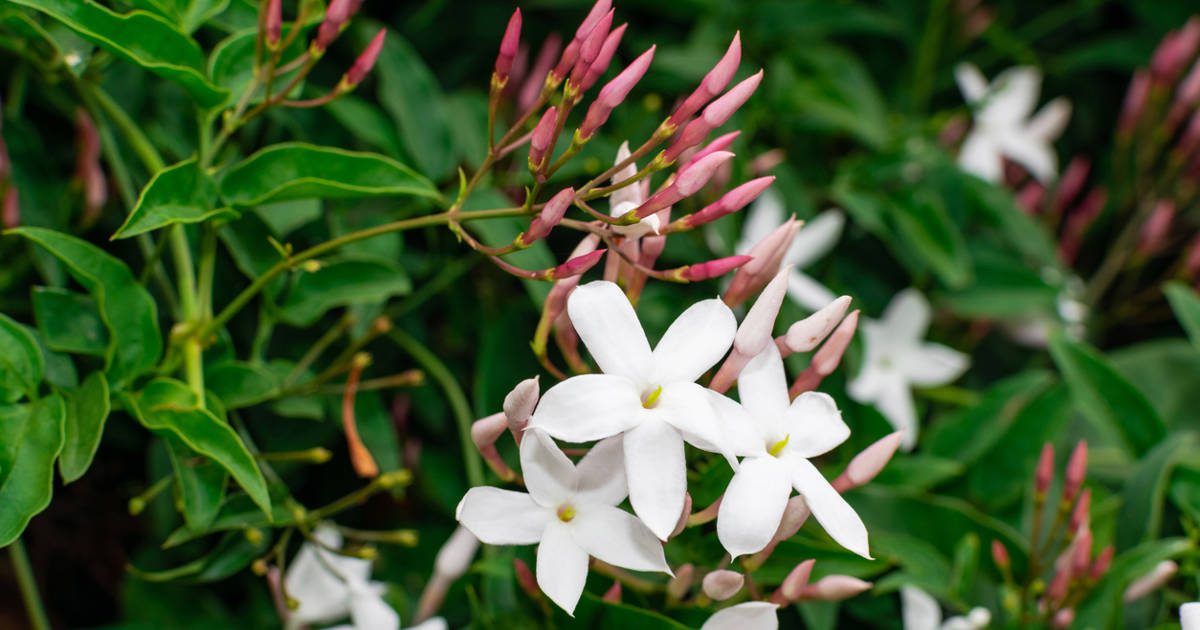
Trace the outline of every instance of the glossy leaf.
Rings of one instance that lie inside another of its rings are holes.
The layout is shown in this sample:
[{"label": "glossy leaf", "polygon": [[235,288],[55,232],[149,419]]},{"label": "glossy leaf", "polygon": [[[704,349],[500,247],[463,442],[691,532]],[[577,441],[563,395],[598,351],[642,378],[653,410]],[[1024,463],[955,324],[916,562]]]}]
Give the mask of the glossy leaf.
[{"label": "glossy leaf", "polygon": [[1171,538],[1149,542],[1127,551],[1118,556],[1105,576],[1076,608],[1075,627],[1082,628],[1110,629],[1124,626],[1119,623],[1123,604],[1121,595],[1130,582],[1150,571],[1161,561],[1177,557],[1196,548],[1190,540],[1179,538]]},{"label": "glossy leaf", "polygon": [[1158,537],[1161,532],[1164,500],[1168,491],[1168,483],[1175,466],[1194,457],[1198,443],[1194,433],[1176,433],[1147,453],[1137,464],[1122,490],[1122,502],[1116,525],[1116,542],[1119,548],[1126,548]]},{"label": "glossy leaf", "polygon": [[277,393],[278,385],[275,375],[264,366],[235,361],[224,361],[205,366],[205,387],[218,396],[228,409],[234,409],[253,405],[272,397]]},{"label": "glossy leaf", "polygon": [[1174,282],[1167,285],[1164,292],[1179,322],[1187,333],[1194,346],[1200,349],[1200,297],[1194,289],[1180,282]]},{"label": "glossy leaf", "polygon": [[162,342],[158,328],[156,304],[144,287],[138,284],[129,269],[123,262],[81,239],[43,228],[21,227],[8,232],[25,237],[44,248],[63,263],[72,277],[90,292],[109,331],[109,344],[105,354],[110,385],[118,387],[134,377],[143,373],[156,363],[162,350]]},{"label": "glossy leaf", "polygon": [[59,461],[59,470],[64,482],[69,483],[83,476],[91,464],[98,448],[110,409],[110,404],[108,384],[103,372],[97,371],[88,376],[78,388],[65,393],[66,404],[65,411],[65,441]]},{"label": "glossy leaf", "polygon": [[174,486],[179,498],[178,504],[188,528],[195,530],[206,530],[216,517],[224,501],[228,474],[217,462],[199,455],[185,444],[180,438],[170,434],[163,434],[172,466],[175,472]]},{"label": "glossy leaf", "polygon": [[165,79],[178,83],[202,106],[214,106],[223,102],[228,96],[226,91],[211,83],[205,75],[202,51],[197,43],[165,19],[157,15],[142,11],[119,14],[91,0],[12,0],[16,3],[38,10],[58,20],[90,41],[118,57],[135,64]]},{"label": "glossy leaf", "polygon": [[294,523],[294,512],[287,507],[285,495],[273,496],[273,512],[270,519],[245,495],[234,495],[222,504],[216,517],[204,529],[194,529],[186,525],[172,532],[163,543],[163,548],[171,548],[199,538],[213,532],[240,530],[248,528],[262,528],[286,526]]},{"label": "glossy leaf", "polygon": [[284,143],[265,148],[232,167],[220,180],[220,192],[227,203],[237,206],[254,206],[269,202],[311,198],[346,199],[381,196],[418,196],[437,200],[441,196],[429,181],[406,166],[390,158],[376,154],[350,151],[301,143]]},{"label": "glossy leaf", "polygon": [[[375,70],[379,86],[378,95],[379,101],[394,121],[407,154],[421,172],[432,179],[440,181],[450,175],[455,165],[454,145],[443,103],[445,98],[435,76],[408,42],[396,33],[391,33],[386,39]],[[374,34],[364,29],[358,33],[360,41],[365,44],[366,38]]]},{"label": "glossy leaf", "polygon": [[925,194],[914,194],[911,198],[900,200],[892,215],[898,233],[910,246],[913,253],[947,286],[954,288],[965,286],[972,278],[972,264],[963,235],[947,214],[942,202],[936,196]]},{"label": "glossy leaf", "polygon": [[1144,395],[1116,371],[1105,357],[1085,344],[1071,340],[1060,334],[1051,337],[1050,352],[1062,372],[1076,404],[1085,417],[1104,428],[1115,431],[1123,438],[1125,445],[1134,455],[1142,456],[1167,436],[1164,423]]},{"label": "glossy leaf", "polygon": [[31,399],[35,398],[44,373],[44,360],[36,339],[24,327],[5,315],[0,314],[0,394],[8,402],[14,402],[22,391]]},{"label": "glossy leaf", "polygon": [[1109,356],[1115,368],[1147,397],[1170,428],[1194,426],[1194,410],[1200,407],[1200,389],[1194,385],[1200,381],[1200,353],[1185,339],[1176,337],[1155,340],[1115,350]]},{"label": "glossy leaf", "polygon": [[104,357],[109,345],[109,336],[94,299],[90,296],[52,287],[35,287],[32,292],[32,302],[37,326],[48,347],[55,351]]},{"label": "glossy leaf", "polygon": [[[217,85],[226,90],[232,95],[242,95],[254,79],[256,50],[258,35],[258,28],[251,28],[234,33],[217,44],[210,55],[208,63],[208,74]],[[304,37],[296,37],[289,49],[283,52],[283,58],[287,59],[294,58],[304,52],[306,43]],[[275,77],[275,86],[287,85],[294,77],[298,69]],[[250,100],[251,104],[261,102],[264,94],[259,90]],[[283,37],[288,37],[288,29],[284,29]],[[302,85],[297,87],[297,92],[302,89]]]},{"label": "glossy leaf", "polygon": [[22,533],[31,518],[49,505],[53,488],[54,462],[63,447],[65,409],[62,398],[54,395],[29,405],[0,407],[0,506],[0,547],[9,545]]},{"label": "glossy leaf", "polygon": [[270,513],[270,502],[265,481],[254,459],[235,432],[223,421],[208,410],[199,408],[195,396],[184,383],[170,379],[160,378],[152,381],[141,391],[126,398],[139,421],[152,431],[168,433],[178,438],[192,450],[217,462],[229,473],[265,513]]},{"label": "glossy leaf", "polygon": [[215,180],[200,168],[194,158],[171,166],[157,173],[142,191],[133,210],[112,238],[117,239],[126,238],[171,225],[203,222],[217,217],[233,215],[231,209],[220,207]]},{"label": "glossy leaf", "polygon": [[924,446],[931,454],[954,458],[968,467],[994,447],[1005,434],[1021,411],[1038,394],[1051,384],[1052,376],[1045,371],[1030,371],[1002,380],[986,391],[978,403],[946,417],[934,424],[923,440]]},{"label": "glossy leaf", "polygon": [[389,297],[408,293],[411,289],[411,283],[405,274],[389,266],[369,261],[346,260],[327,264],[317,271],[299,275],[292,290],[281,307],[280,316],[281,320],[301,327],[310,325],[324,313],[334,307],[355,304],[383,303]]},{"label": "glossy leaf", "polygon": [[133,4],[137,7],[156,12],[173,21],[185,32],[192,33],[202,24],[228,7],[230,0],[133,0]]}]

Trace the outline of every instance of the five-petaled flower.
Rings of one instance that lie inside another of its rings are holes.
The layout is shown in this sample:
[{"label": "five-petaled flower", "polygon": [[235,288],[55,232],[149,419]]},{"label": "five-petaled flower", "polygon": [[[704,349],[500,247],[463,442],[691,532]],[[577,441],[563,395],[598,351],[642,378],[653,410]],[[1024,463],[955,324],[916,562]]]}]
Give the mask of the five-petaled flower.
[{"label": "five-petaled flower", "polygon": [[590,556],[610,564],[632,570],[670,572],[660,543],[638,519],[615,506],[624,500],[628,490],[623,466],[622,437],[599,441],[576,466],[540,429],[528,429],[521,443],[520,459],[528,494],[490,487],[471,488],[461,501],[456,512],[458,521],[484,543],[500,545],[538,544],[536,570],[537,586],[558,605],[572,615],[584,588]]},{"label": "five-petaled flower", "polygon": [[849,384],[848,393],[856,401],[873,404],[897,430],[904,431],[903,448],[910,451],[915,446],[918,430],[917,417],[911,390],[911,386],[928,387],[946,384],[958,378],[969,366],[968,356],[946,346],[922,341],[930,322],[930,305],[924,296],[914,289],[906,289],[895,296],[880,320],[865,320],[863,324],[865,355],[863,367]]},{"label": "five-petaled flower", "polygon": [[616,283],[596,281],[575,289],[568,301],[568,313],[575,329],[604,374],[575,375],[546,391],[531,419],[531,425],[542,429],[555,438],[570,442],[586,442],[623,434],[624,464],[632,509],[658,538],[666,541],[682,515],[686,491],[685,440],[701,449],[721,452],[736,465],[710,401],[716,394],[694,382],[723,357],[732,344],[737,327],[733,312],[717,298],[694,303],[675,320],[652,351],[631,304]]},{"label": "five-petaled flower", "polygon": [[722,420],[727,424],[749,428],[749,435],[739,437],[736,451],[746,455],[726,490],[718,511],[717,532],[722,545],[733,557],[762,550],[771,540],[778,529],[793,488],[802,496],[814,516],[833,539],[851,551],[869,559],[867,530],[855,511],[808,459],[827,452],[846,440],[850,432],[832,398],[825,393],[807,392],[790,401],[783,362],[776,345],[771,343],[742,370],[738,380],[738,389],[741,406],[729,401],[721,407]]}]

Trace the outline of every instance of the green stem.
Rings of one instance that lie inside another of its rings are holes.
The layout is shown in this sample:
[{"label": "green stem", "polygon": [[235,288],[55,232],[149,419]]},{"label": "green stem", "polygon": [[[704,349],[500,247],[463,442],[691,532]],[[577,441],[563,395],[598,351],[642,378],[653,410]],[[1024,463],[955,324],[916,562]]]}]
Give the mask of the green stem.
[{"label": "green stem", "polygon": [[948,0],[935,0],[929,4],[928,15],[917,52],[912,87],[913,109],[918,112],[924,112],[931,96],[940,46],[949,13]]},{"label": "green stem", "polygon": [[108,94],[98,87],[93,86],[91,91],[97,103],[126,139],[152,176],[165,167],[165,163],[153,145],[144,134],[141,129],[130,117]]},{"label": "green stem", "polygon": [[30,562],[22,540],[18,537],[9,547],[15,575],[27,612],[31,626],[35,630],[50,630],[51,627],[40,596]]},{"label": "green stem", "polygon": [[[176,271],[176,279],[179,289],[181,304],[181,322],[184,326],[195,327],[201,326],[194,267],[190,248],[183,225],[177,224],[168,229]],[[186,381],[197,397],[197,403],[203,408],[205,404],[204,385],[202,340],[205,336],[190,334],[183,342],[184,365]]]},{"label": "green stem", "polygon": [[393,340],[404,350],[414,358],[417,362],[442,388],[452,409],[459,433],[462,455],[465,464],[468,482],[472,486],[479,486],[484,484],[482,460],[474,445],[470,435],[472,422],[474,418],[464,392],[448,368],[432,351],[406,332],[394,327],[390,334]]}]

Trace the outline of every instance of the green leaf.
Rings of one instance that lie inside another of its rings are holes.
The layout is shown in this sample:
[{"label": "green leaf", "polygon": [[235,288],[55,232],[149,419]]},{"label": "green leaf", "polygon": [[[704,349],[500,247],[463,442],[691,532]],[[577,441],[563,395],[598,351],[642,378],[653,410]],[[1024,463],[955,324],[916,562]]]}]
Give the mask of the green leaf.
[{"label": "green leaf", "polygon": [[119,14],[91,0],[12,0],[16,3],[38,10],[58,20],[85,38],[115,55],[165,79],[179,84],[200,104],[207,107],[219,105],[227,99],[228,93],[208,80],[205,75],[203,53],[197,43],[166,20],[154,14],[141,11]]},{"label": "green leaf", "polygon": [[218,514],[224,500],[228,474],[218,463],[199,455],[178,438],[170,434],[164,434],[163,438],[168,447],[168,452],[175,474],[175,488],[178,494],[180,507],[187,527],[192,530],[203,531],[209,527]]},{"label": "green leaf", "polygon": [[9,545],[20,535],[31,518],[49,505],[53,488],[54,462],[63,446],[65,409],[62,399],[55,394],[31,405],[0,407],[0,507],[0,548]]},{"label": "green leaf", "polygon": [[138,284],[129,269],[124,263],[81,239],[47,229],[34,227],[20,227],[7,232],[22,236],[40,245],[64,264],[74,279],[90,292],[110,333],[108,347],[105,353],[107,374],[111,385],[116,388],[155,365],[162,351],[162,342],[158,329],[156,304],[144,287]]},{"label": "green leaf", "polygon": [[1177,318],[1195,347],[1200,348],[1200,296],[1189,286],[1181,282],[1176,281],[1167,285],[1164,292]]},{"label": "green leaf", "polygon": [[103,372],[98,371],[91,374],[73,391],[65,392],[66,403],[65,414],[65,441],[59,461],[59,470],[64,482],[69,483],[81,477],[90,466],[98,448],[110,409],[109,388]]},{"label": "green leaf", "polygon": [[411,195],[437,200],[441,197],[432,183],[406,166],[390,158],[378,154],[350,151],[301,143],[284,143],[270,146],[252,155],[226,172],[220,180],[220,192],[227,203],[237,206],[254,206],[269,202],[309,198],[344,199],[384,196]]},{"label": "green leaf", "polygon": [[[607,602],[585,591],[577,606],[574,621],[586,620],[586,627],[596,630],[688,630],[688,626],[682,624],[657,612],[628,604]],[[562,620],[561,626],[570,625],[573,620],[556,607],[556,616]]]},{"label": "green leaf", "polygon": [[219,514],[203,529],[197,530],[185,525],[173,531],[161,545],[165,549],[177,546],[214,532],[238,530],[249,528],[263,528],[287,526],[294,523],[295,512],[286,506],[286,492],[273,499],[273,513],[270,519],[245,495],[236,495],[231,497],[220,506]]},{"label": "green leaf", "polygon": [[230,0],[132,0],[134,6],[158,13],[164,17],[176,22],[183,31],[189,33],[193,32],[211,18],[222,12],[228,7]]},{"label": "green leaf", "polygon": [[29,398],[34,399],[44,374],[44,361],[41,350],[34,336],[24,327],[5,315],[0,314],[0,397],[6,402],[15,402],[22,390]]},{"label": "green leaf", "polygon": [[[430,178],[440,181],[451,174],[455,166],[454,144],[448,123],[443,94],[434,75],[407,41],[394,32],[387,37],[375,71],[378,82],[378,100],[391,116],[399,130],[405,150],[420,171]],[[363,45],[374,32],[365,26],[355,34]]]},{"label": "green leaf", "polygon": [[932,454],[956,459],[966,466],[970,466],[992,449],[1003,437],[1019,414],[1036,396],[1050,385],[1053,377],[1050,373],[1043,371],[1032,371],[1019,374],[998,382],[985,392],[977,404],[952,414],[935,423],[923,440],[923,446]]},{"label": "green leaf", "polygon": [[905,239],[912,250],[946,286],[957,289],[966,285],[972,280],[972,264],[963,235],[948,215],[940,198],[933,195],[918,193],[906,199],[899,199],[891,215],[899,235]]},{"label": "green leaf", "polygon": [[280,310],[280,320],[301,327],[310,325],[329,309],[350,304],[380,304],[391,296],[406,294],[411,290],[411,283],[407,276],[391,267],[380,263],[368,261],[346,260],[327,264],[317,271],[300,275]]},{"label": "green leaf", "polygon": [[387,155],[395,157],[402,155],[401,140],[392,122],[384,112],[375,104],[366,100],[347,94],[336,99],[325,106],[326,110],[357,140],[371,146]]},{"label": "green leaf", "polygon": [[[249,28],[232,34],[217,44],[210,55],[208,63],[208,74],[216,84],[232,95],[242,95],[254,80],[254,75],[257,66],[255,60],[258,44],[258,28]],[[282,59],[292,59],[305,52],[306,38],[296,37],[288,49],[282,52]],[[287,85],[299,71],[300,66],[288,72],[276,76],[274,85],[278,86]],[[257,91],[247,104],[260,103],[265,94],[261,91]],[[282,31],[283,38],[288,38],[290,26]],[[302,89],[303,82],[296,89]]]},{"label": "green leaf", "polygon": [[1180,537],[1149,542],[1121,554],[1113,563],[1105,577],[1087,595],[1076,609],[1076,617],[1073,627],[1095,629],[1110,629],[1118,627],[1123,604],[1121,595],[1131,581],[1146,574],[1162,561],[1180,556],[1194,549],[1192,542]]},{"label": "green leaf", "polygon": [[1131,453],[1140,457],[1166,437],[1166,427],[1157,412],[1142,393],[1116,371],[1105,357],[1085,344],[1071,340],[1059,332],[1051,337],[1050,348],[1051,355],[1063,374],[1076,404],[1085,417],[1104,428],[1116,430]]},{"label": "green leaf", "polygon": [[1194,346],[1185,339],[1176,337],[1158,339],[1129,346],[1110,352],[1109,357],[1115,367],[1136,387],[1145,394],[1170,428],[1183,427],[1195,427],[1194,410],[1200,407],[1200,389],[1194,385],[1200,381],[1200,355]]},{"label": "green leaf", "polygon": [[40,333],[49,348],[55,351],[104,357],[109,345],[108,333],[102,320],[96,302],[89,296],[53,287],[35,287],[32,292],[32,302],[35,320]]},{"label": "green leaf", "polygon": [[220,216],[228,217],[235,214],[228,208],[220,207],[216,182],[200,167],[194,157],[159,171],[142,191],[134,208],[124,223],[111,238],[116,239],[126,238],[174,224],[198,223]]},{"label": "green leaf", "polygon": [[211,412],[198,406],[195,395],[184,383],[170,379],[160,378],[152,381],[141,391],[126,398],[134,414],[143,425],[154,431],[174,435],[191,449],[219,463],[238,483],[264,512],[269,514],[271,507],[266,484],[255,460],[232,429]]},{"label": "green leaf", "polygon": [[224,535],[212,551],[202,557],[174,568],[161,570],[146,570],[130,565],[130,572],[140,579],[151,582],[167,582],[181,580],[200,583],[219,581],[231,576],[248,566],[255,559],[260,556],[270,547],[271,541],[270,531],[250,530],[256,532],[251,534],[247,531],[232,531]]},{"label": "green leaf", "polygon": [[[515,217],[473,222],[468,228],[478,233],[481,241],[488,245],[497,247],[510,244],[519,233],[528,227],[528,220]],[[522,268],[533,270],[549,268],[556,264],[555,257],[543,239],[536,242],[529,248],[505,256],[505,261]],[[471,210],[501,207],[512,205],[510,200],[497,190],[484,188],[471,195],[464,205],[464,209]],[[522,283],[525,287],[534,304],[542,304],[549,292],[552,283],[536,280],[522,279]]]},{"label": "green leaf", "polygon": [[205,387],[218,396],[229,410],[253,405],[275,396],[278,390],[277,376],[265,366],[237,361],[221,361],[205,366]]},{"label": "green leaf", "polygon": [[1175,433],[1146,454],[1139,462],[1127,481],[1122,493],[1122,502],[1117,521],[1116,542],[1118,548],[1126,548],[1159,537],[1161,528],[1163,507],[1172,471],[1187,456],[1196,454],[1197,440],[1194,433]]}]

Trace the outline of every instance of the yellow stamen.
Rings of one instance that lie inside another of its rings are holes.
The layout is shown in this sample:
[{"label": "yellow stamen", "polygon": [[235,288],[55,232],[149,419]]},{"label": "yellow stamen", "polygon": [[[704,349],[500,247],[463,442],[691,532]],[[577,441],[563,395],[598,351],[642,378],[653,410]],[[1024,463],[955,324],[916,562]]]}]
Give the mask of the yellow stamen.
[{"label": "yellow stamen", "polygon": [[770,447],[768,451],[771,456],[778,457],[790,440],[790,434],[787,434],[784,439],[777,442]]},{"label": "yellow stamen", "polygon": [[643,401],[643,407],[649,409],[655,407],[663,390],[662,386],[660,384],[656,389],[647,396]]},{"label": "yellow stamen", "polygon": [[570,522],[576,516],[576,510],[570,505],[563,505],[558,509],[557,514],[558,518],[563,522]]}]

